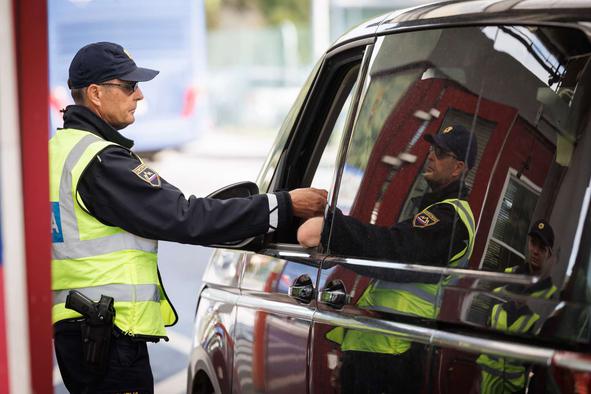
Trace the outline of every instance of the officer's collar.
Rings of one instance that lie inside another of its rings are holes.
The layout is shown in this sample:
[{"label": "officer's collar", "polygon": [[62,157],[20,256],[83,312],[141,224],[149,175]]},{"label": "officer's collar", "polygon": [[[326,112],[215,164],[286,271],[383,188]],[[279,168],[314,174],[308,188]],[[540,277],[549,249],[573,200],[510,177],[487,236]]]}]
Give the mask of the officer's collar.
[{"label": "officer's collar", "polygon": [[421,210],[428,206],[433,204],[447,199],[456,198],[465,199],[469,193],[469,189],[459,181],[456,181],[440,189],[427,193],[421,197],[415,197],[417,200],[417,205],[420,211]]},{"label": "officer's collar", "polygon": [[114,128],[86,107],[78,105],[71,105],[66,107],[63,114],[64,124],[64,128],[70,128],[87,131],[97,135],[106,140],[113,142],[130,149],[133,145],[134,141],[125,137]]},{"label": "officer's collar", "polygon": [[440,189],[431,192],[432,195],[442,200],[450,198],[458,198],[463,199],[468,195],[469,191],[468,187],[462,183],[458,180],[453,182],[446,186]]}]

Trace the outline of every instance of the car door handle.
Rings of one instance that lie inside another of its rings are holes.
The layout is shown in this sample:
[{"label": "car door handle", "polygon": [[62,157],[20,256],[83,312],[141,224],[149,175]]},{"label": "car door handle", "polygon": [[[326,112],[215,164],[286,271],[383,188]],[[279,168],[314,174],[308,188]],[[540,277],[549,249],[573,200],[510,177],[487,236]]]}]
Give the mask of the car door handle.
[{"label": "car door handle", "polygon": [[307,274],[303,274],[294,280],[293,284],[288,289],[288,295],[293,298],[303,303],[307,304],[311,302],[314,298],[315,292],[311,278]]},{"label": "car door handle", "polygon": [[326,304],[333,308],[340,309],[350,302],[351,297],[347,293],[344,284],[341,280],[334,280],[329,282],[326,286],[324,290],[319,292],[319,302]]}]

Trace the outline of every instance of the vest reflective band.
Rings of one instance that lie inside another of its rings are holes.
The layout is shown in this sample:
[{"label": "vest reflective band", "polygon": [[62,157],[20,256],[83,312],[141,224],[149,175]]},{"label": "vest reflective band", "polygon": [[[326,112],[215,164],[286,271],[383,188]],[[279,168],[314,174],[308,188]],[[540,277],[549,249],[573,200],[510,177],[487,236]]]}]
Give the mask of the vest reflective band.
[{"label": "vest reflective band", "polygon": [[448,264],[448,267],[457,268],[464,268],[468,266],[468,263],[473,251],[475,235],[475,220],[470,207],[467,201],[458,199],[447,199],[427,207],[425,211],[437,204],[449,204],[453,206],[459,218],[464,225],[468,233],[468,240],[464,249],[461,250],[451,258]]},{"label": "vest reflective band", "polygon": [[[422,317],[433,318],[437,312],[437,294],[439,287],[439,283],[430,284],[422,283],[403,283],[375,280],[368,287],[358,301],[357,306],[364,309],[391,313],[395,312]],[[341,351],[352,350],[391,354],[401,354],[410,348],[412,342],[391,336],[354,330],[346,330],[342,327],[337,327],[326,334],[326,338],[341,345]],[[468,233],[468,239],[464,248],[449,259],[447,266],[455,268],[463,268],[467,266],[474,247],[475,223],[471,209],[467,201],[458,199],[447,199],[427,207],[425,211],[438,204],[449,204],[453,207]],[[448,279],[444,279],[442,283],[447,283]]]},{"label": "vest reflective band", "polygon": [[50,159],[50,191],[52,234],[52,282],[53,298],[52,319],[54,323],[66,319],[81,317],[78,313],[65,307],[65,300],[70,290],[77,290],[97,302],[102,294],[113,297],[116,312],[115,325],[129,335],[166,336],[165,326],[173,325],[177,319],[176,313],[167,298],[160,280],[157,267],[157,241],[136,236],[119,228],[105,225],[88,213],[77,193],[77,186],[83,172],[96,155],[108,146],[116,145],[88,132],[74,129],[62,129],[49,141]]},{"label": "vest reflective band", "polygon": [[[503,357],[482,354],[476,359],[481,369],[481,393],[509,393],[521,391],[525,387],[526,375],[525,377],[526,368],[518,361]],[[491,327],[500,331],[518,333],[527,333],[540,318],[538,314],[534,313],[521,316],[508,326],[507,313],[502,307],[502,304],[496,304],[492,310]]]},{"label": "vest reflective band", "polygon": [[517,393],[523,392],[526,381],[526,370],[525,366],[521,365],[514,361],[511,364],[511,360],[503,358],[496,359],[493,357],[485,355],[478,356],[477,362],[481,369],[481,375],[480,392],[488,394]]},{"label": "vest reflective band", "polygon": [[[557,289],[556,285],[551,284],[551,286],[542,289],[534,292],[528,293],[529,296],[536,298],[545,299],[549,299],[556,293]],[[515,294],[509,291],[503,285],[503,287],[496,288],[492,291],[502,296],[511,296]],[[504,272],[507,273],[514,273],[518,270],[519,266],[513,266],[505,269]]]}]

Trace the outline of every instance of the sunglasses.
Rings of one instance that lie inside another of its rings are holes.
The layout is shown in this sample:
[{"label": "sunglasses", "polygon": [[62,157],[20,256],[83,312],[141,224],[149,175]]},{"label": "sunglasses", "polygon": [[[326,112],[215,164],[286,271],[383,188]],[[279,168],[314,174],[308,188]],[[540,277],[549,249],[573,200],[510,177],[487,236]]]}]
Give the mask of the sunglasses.
[{"label": "sunglasses", "polygon": [[429,152],[434,152],[434,153],[437,158],[437,159],[441,160],[448,156],[458,160],[458,157],[453,153],[449,151],[444,150],[444,149],[437,145],[430,145]]},{"label": "sunglasses", "polygon": [[106,82],[104,83],[100,83],[97,85],[108,86],[113,86],[121,88],[127,95],[129,95],[133,94],[137,90],[139,86],[137,81],[128,81],[130,82],[120,83],[110,83]]}]

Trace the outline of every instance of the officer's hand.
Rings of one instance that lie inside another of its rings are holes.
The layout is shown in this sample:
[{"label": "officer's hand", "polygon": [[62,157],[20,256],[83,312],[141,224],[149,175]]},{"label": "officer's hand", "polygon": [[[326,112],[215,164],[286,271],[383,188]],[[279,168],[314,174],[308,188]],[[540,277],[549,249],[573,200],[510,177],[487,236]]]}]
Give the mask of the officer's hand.
[{"label": "officer's hand", "polygon": [[317,216],[321,216],[323,213],[326,205],[328,192],[326,190],[313,188],[299,188],[301,189],[296,189],[289,192],[291,198],[292,204],[293,215],[305,219]]},{"label": "officer's hand", "polygon": [[298,229],[297,235],[297,239],[300,244],[305,247],[315,247],[319,245],[321,237],[324,221],[323,217],[315,217],[308,220],[301,225]]}]

